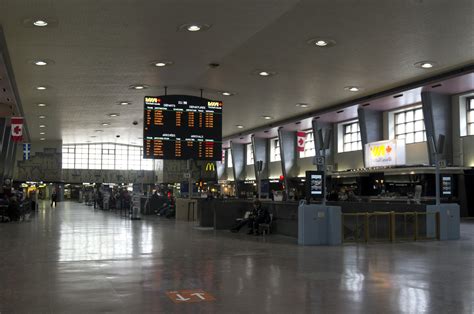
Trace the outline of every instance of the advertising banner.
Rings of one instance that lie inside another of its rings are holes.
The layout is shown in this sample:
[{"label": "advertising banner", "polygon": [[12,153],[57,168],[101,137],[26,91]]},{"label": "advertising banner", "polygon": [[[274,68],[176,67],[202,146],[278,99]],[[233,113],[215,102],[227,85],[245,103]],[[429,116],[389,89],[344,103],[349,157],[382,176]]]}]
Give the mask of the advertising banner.
[{"label": "advertising banner", "polygon": [[406,148],[405,141],[400,139],[395,139],[391,140],[381,141],[369,143],[365,145],[365,163],[366,167],[382,167],[391,166],[406,165]]}]

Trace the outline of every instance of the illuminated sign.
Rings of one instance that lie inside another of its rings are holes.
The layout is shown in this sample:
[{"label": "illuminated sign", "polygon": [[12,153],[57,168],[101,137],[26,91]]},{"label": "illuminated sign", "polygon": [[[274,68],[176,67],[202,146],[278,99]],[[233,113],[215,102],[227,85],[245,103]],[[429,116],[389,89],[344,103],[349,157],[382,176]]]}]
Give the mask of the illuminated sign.
[{"label": "illuminated sign", "polygon": [[205,169],[207,171],[215,171],[215,167],[214,163],[207,163]]},{"label": "illuminated sign", "polygon": [[393,140],[381,141],[365,144],[365,167],[382,167],[389,166],[406,165],[406,152],[405,141],[401,139],[395,139]]}]

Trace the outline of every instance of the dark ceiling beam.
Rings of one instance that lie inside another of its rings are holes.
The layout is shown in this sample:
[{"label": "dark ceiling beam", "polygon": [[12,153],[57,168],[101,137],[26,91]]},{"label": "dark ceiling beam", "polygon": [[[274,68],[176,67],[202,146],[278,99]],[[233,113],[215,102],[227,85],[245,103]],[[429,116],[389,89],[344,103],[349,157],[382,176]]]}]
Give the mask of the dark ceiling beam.
[{"label": "dark ceiling beam", "polygon": [[[13,98],[11,102],[13,105],[13,112],[18,114],[23,117],[25,116],[21,102],[19,92],[17,87],[15,78],[12,66],[11,61],[6,42],[3,29],[1,25],[0,26],[0,67],[4,67],[6,73],[6,77],[3,77],[3,80],[10,84],[11,92]],[[31,139],[26,119],[24,119],[23,134],[25,141],[29,141]]]},{"label": "dark ceiling beam", "polygon": [[348,107],[373,101],[380,98],[398,94],[416,88],[428,86],[443,80],[446,80],[466,74],[474,72],[474,62],[465,66],[420,80],[415,81],[392,88],[387,90],[362,97],[322,109],[309,112],[289,118],[277,121],[239,133],[235,133],[229,136],[224,137],[223,140],[225,141],[252,134],[273,128],[283,126],[287,124],[291,124],[301,120],[310,118],[348,108]]}]

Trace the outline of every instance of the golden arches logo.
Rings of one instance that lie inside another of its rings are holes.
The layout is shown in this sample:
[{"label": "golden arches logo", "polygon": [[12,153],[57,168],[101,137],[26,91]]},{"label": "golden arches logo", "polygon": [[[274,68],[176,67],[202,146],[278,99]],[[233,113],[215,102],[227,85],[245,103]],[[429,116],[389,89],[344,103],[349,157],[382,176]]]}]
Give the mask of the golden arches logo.
[{"label": "golden arches logo", "polygon": [[207,171],[215,171],[215,164],[213,163],[207,163],[205,169]]},{"label": "golden arches logo", "polygon": [[149,104],[156,103],[160,102],[161,100],[159,98],[153,97],[145,97],[145,103]]}]

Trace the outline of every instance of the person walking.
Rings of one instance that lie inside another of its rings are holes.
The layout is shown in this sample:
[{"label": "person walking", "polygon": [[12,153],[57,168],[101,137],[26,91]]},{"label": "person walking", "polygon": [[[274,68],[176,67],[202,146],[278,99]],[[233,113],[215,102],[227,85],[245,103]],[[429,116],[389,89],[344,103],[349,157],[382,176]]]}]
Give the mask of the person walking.
[{"label": "person walking", "polygon": [[56,207],[57,199],[57,195],[56,190],[53,190],[52,194],[51,195],[51,206],[52,208],[54,203],[54,207]]}]

